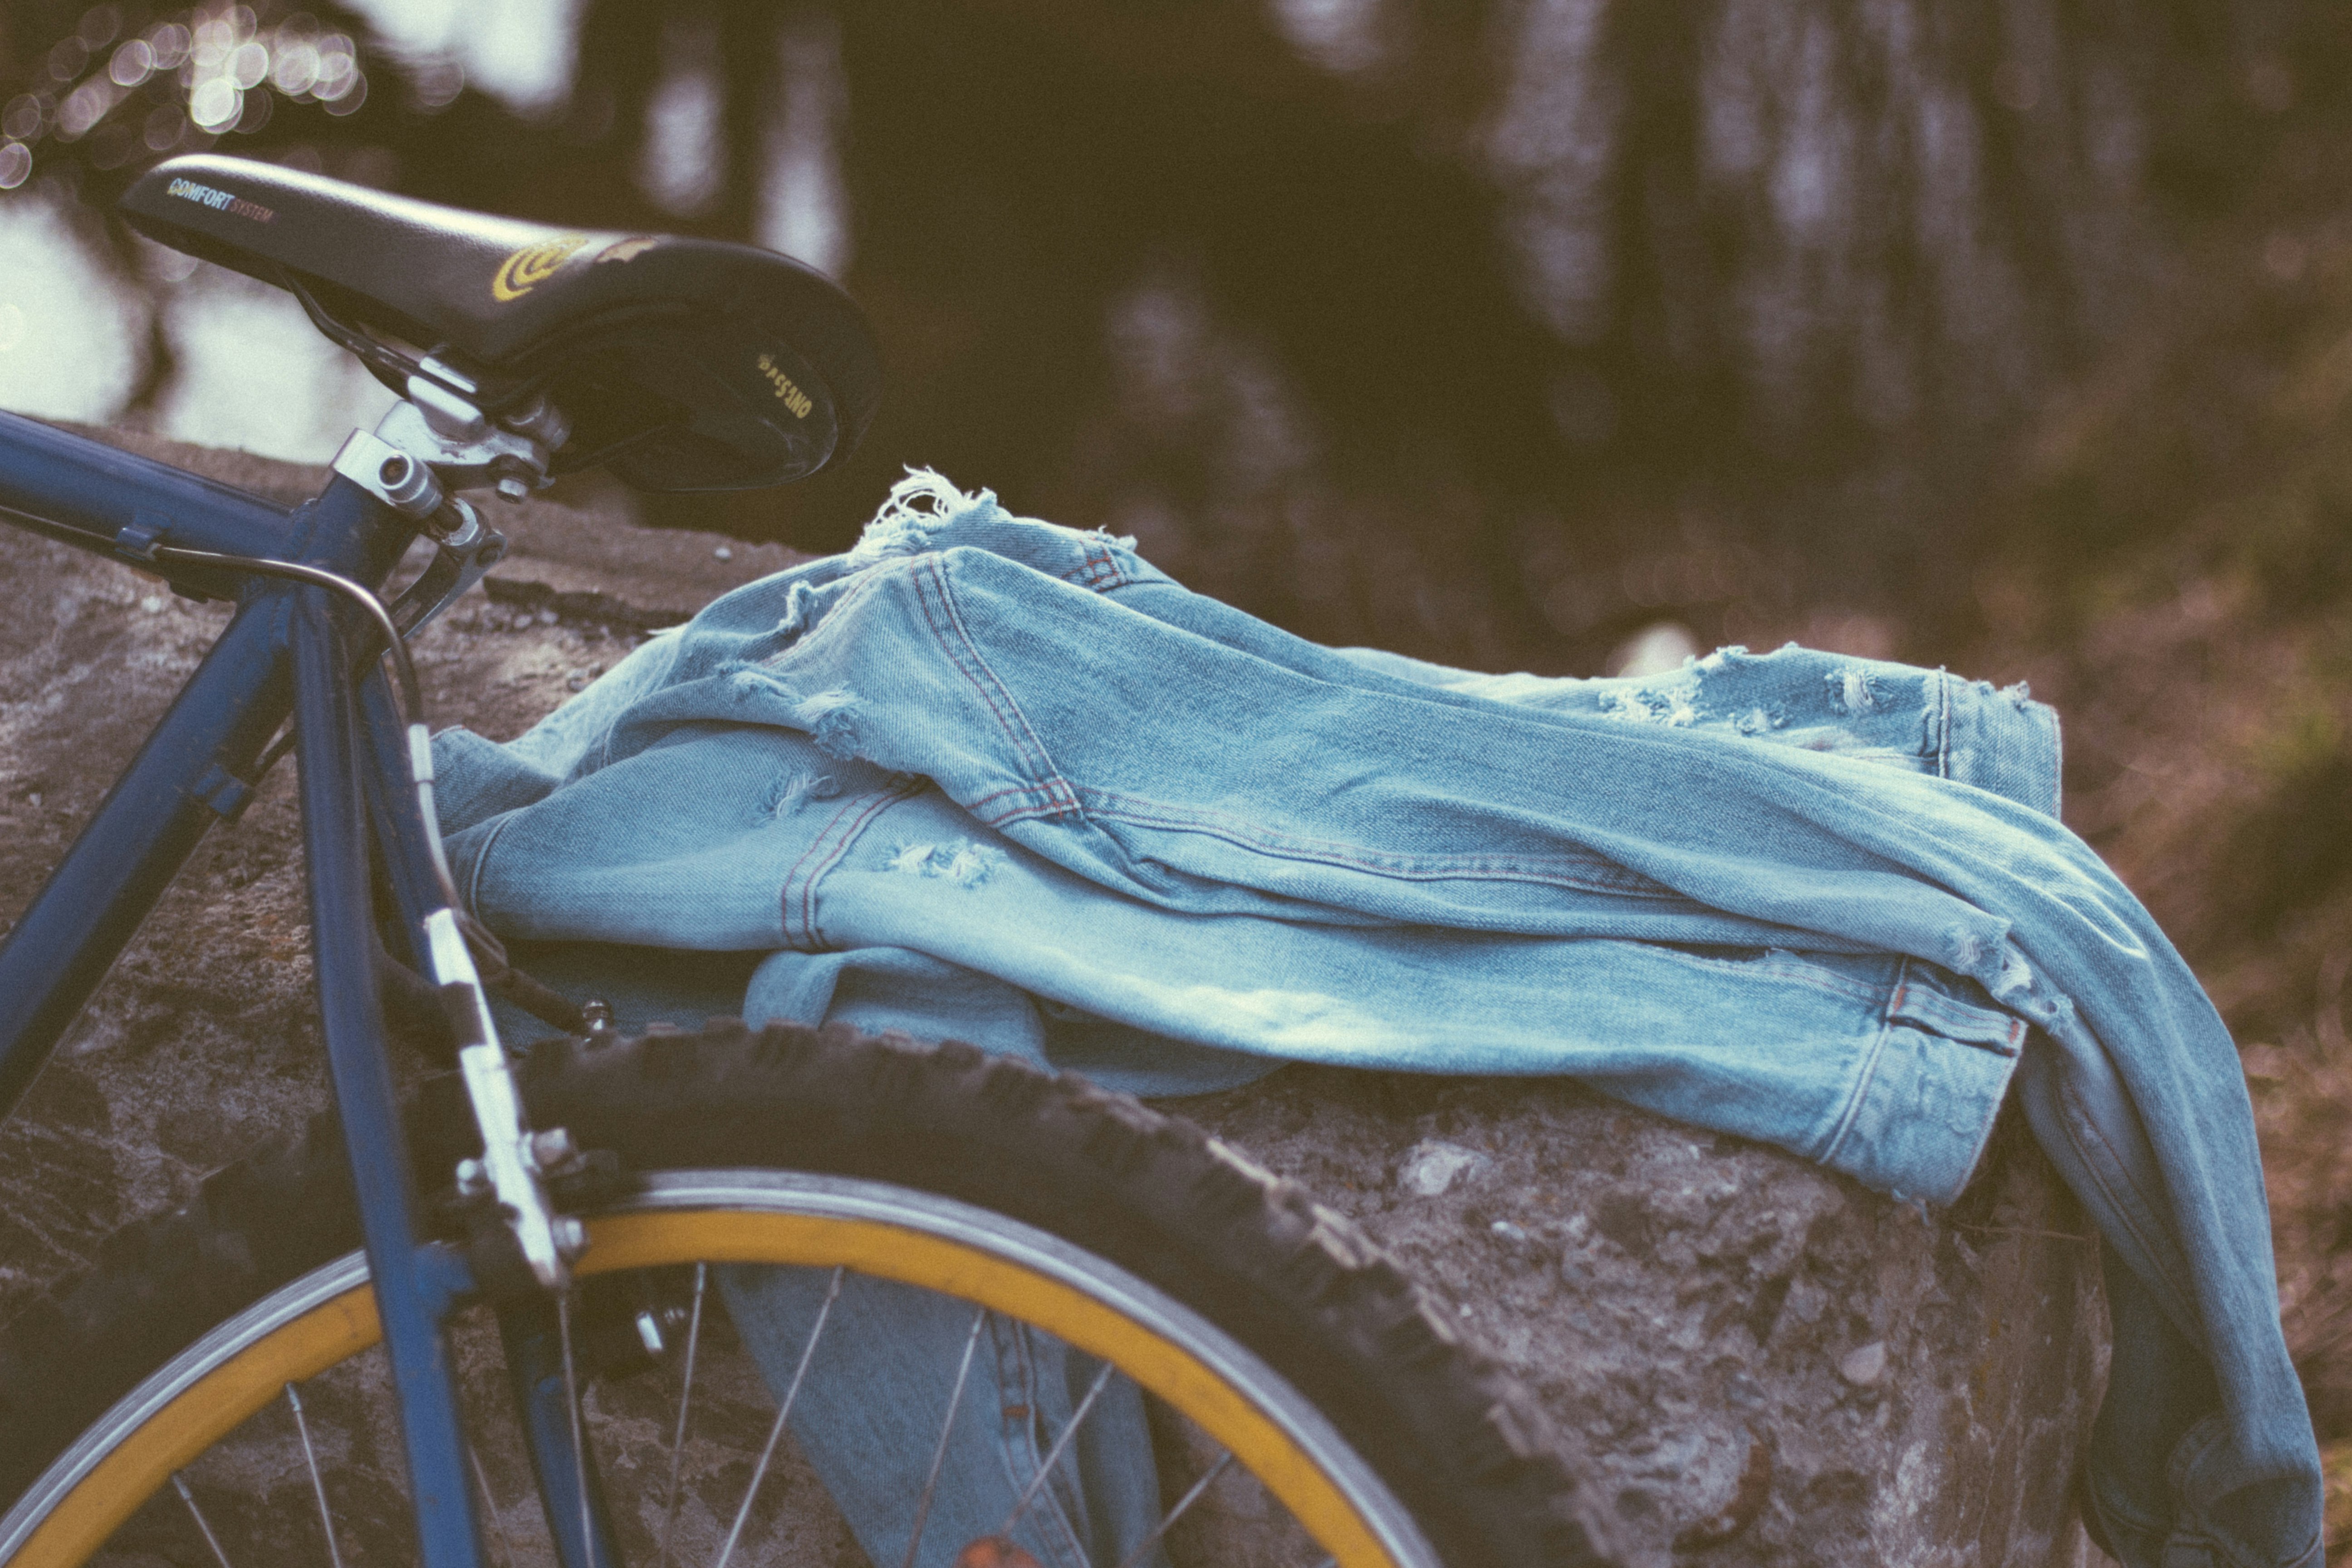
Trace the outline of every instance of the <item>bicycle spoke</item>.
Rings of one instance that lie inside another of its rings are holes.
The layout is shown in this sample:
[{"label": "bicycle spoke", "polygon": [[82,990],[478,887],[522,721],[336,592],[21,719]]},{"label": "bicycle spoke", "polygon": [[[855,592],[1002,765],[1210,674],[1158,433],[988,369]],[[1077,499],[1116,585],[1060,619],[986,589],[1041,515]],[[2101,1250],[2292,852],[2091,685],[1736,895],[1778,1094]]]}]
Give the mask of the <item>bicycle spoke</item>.
[{"label": "bicycle spoke", "polygon": [[997,1533],[1008,1540],[1039,1492],[1110,1379],[1115,1367],[1106,1362]]},{"label": "bicycle spoke", "polygon": [[919,1496],[904,1568],[914,1568],[920,1542],[952,1433],[952,1426],[965,1389],[980,1336],[989,1314],[984,1306],[977,1311],[965,1345],[939,1441],[923,1490]]},{"label": "bicycle spoke", "polygon": [[231,1568],[231,1564],[214,1532],[195,1501],[181,1472],[173,1471],[172,1478],[173,1484],[194,1520],[213,1556],[222,1568]]},{"label": "bicycle spoke", "polygon": [[343,1568],[322,1477],[308,1426],[304,1410],[294,1383],[284,1384],[284,1392],[293,1414],[333,1568]]},{"label": "bicycle spoke", "polygon": [[583,1549],[588,1559],[586,1568],[595,1568],[595,1542],[587,1478],[582,1404],[576,1382],[571,1321],[571,1293],[568,1289],[556,1297],[563,1375],[570,1418],[572,1452],[579,1499]]},{"label": "bicycle spoke", "polygon": [[833,1307],[844,1283],[845,1266],[836,1266],[831,1276],[829,1287],[730,1531],[713,1568],[725,1568],[743,1531],[757,1492],[769,1468]]},{"label": "bicycle spoke", "polygon": [[695,1273],[695,1287],[684,1364],[681,1401],[675,1430],[667,1481],[663,1526],[656,1568],[667,1568],[671,1557],[673,1533],[678,1504],[682,1458],[692,1398],[699,1332],[702,1318],[709,1264],[698,1261]]},{"label": "bicycle spoke", "polygon": [[517,1561],[513,1547],[504,1530],[500,1511],[498,1507],[478,1449],[469,1442],[467,1451],[473,1475],[481,1496],[485,1516],[499,1547],[500,1562],[508,1568],[514,1568]]},{"label": "bicycle spoke", "polygon": [[1234,1454],[1225,1450],[1217,1460],[1185,1493],[1145,1538],[1118,1563],[1118,1568],[1136,1568],[1181,1518],[1234,1461]]}]

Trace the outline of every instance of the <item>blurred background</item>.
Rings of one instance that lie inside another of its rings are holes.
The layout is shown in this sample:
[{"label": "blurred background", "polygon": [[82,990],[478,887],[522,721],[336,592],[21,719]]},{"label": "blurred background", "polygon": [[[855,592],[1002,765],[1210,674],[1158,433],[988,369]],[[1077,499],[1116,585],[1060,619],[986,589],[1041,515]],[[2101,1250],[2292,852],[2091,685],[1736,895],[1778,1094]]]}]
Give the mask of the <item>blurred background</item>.
[{"label": "blurred background", "polygon": [[0,12],[0,406],[320,461],[386,396],[276,292],[131,237],[106,206],[141,167],[184,150],[230,151],[451,203],[583,226],[694,232],[780,248],[843,279],[876,322],[891,380],[882,413],[856,458],[794,489],[718,498],[636,498],[581,479],[567,499],[640,522],[838,548],[907,462],[997,490],[1016,511],[1125,533],[1177,578],[1320,641],[1370,643],[1459,664],[1581,674],[1654,668],[1718,643],[1806,643],[2032,682],[2067,719],[2069,816],[2147,900],[2198,967],[2242,1040],[2269,1152],[2287,1322],[2341,1486],[2337,1536],[2352,1540],[2352,1054],[2343,1003],[2352,963],[2352,8],[2332,0],[410,0],[199,7],[11,0]]}]

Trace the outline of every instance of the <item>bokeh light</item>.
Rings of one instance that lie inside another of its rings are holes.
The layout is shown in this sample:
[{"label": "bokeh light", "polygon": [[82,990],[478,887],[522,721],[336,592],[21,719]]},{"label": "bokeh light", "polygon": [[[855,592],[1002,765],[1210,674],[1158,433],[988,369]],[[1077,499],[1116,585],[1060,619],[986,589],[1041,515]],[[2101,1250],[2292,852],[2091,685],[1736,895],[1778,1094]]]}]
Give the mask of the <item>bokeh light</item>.
[{"label": "bokeh light", "polygon": [[305,37],[281,43],[275,54],[270,80],[278,90],[292,97],[299,97],[310,91],[319,79],[320,54],[315,43]]},{"label": "bokeh light", "polygon": [[438,111],[454,102],[466,86],[466,74],[461,64],[448,58],[435,58],[415,62],[411,68],[411,84],[414,98],[418,106],[429,111]]},{"label": "bokeh light", "polygon": [[355,49],[352,40],[344,35],[331,33],[319,42],[315,86],[310,89],[322,102],[336,102],[349,94],[359,76]]},{"label": "bokeh light", "polygon": [[0,134],[19,141],[28,141],[39,134],[47,119],[47,107],[42,99],[29,94],[21,94],[9,100],[4,110],[0,109]]},{"label": "bokeh light", "polygon": [[247,41],[232,50],[224,63],[224,74],[241,90],[251,90],[268,75],[269,51],[266,46],[257,41]]},{"label": "bokeh light", "polygon": [[243,95],[233,80],[225,76],[211,76],[199,82],[190,95],[188,114],[194,122],[206,132],[218,132],[234,123],[242,112]]},{"label": "bokeh light", "polygon": [[192,46],[191,30],[175,22],[163,24],[154,28],[148,37],[152,53],[152,66],[158,71],[177,70],[187,58]]},{"label": "bokeh light", "polygon": [[68,37],[59,42],[51,51],[47,60],[49,77],[61,83],[70,81],[79,75],[88,60],[89,49],[77,37]]},{"label": "bokeh light", "polygon": [[[264,26],[250,5],[204,5],[124,32],[122,8],[107,3],[90,8],[39,60],[33,90],[17,92],[0,106],[0,139],[19,147],[4,159],[10,190],[23,184],[38,165],[43,141],[82,145],[80,158],[89,167],[112,171],[141,158],[202,147],[232,132],[250,135],[270,124],[278,99],[318,106],[340,119],[356,112],[366,100],[368,85],[356,41],[345,32],[323,33],[316,16],[298,11]],[[415,105],[434,113],[455,102],[469,83],[465,65],[446,51],[415,55],[408,73]]]},{"label": "bokeh light", "polygon": [[155,69],[155,50],[148,41],[138,37],[124,41],[116,50],[109,66],[109,76],[118,86],[134,88],[144,83]]},{"label": "bokeh light", "polygon": [[121,26],[121,11],[114,4],[100,4],[86,12],[78,24],[76,37],[92,52],[101,48],[117,37]]}]

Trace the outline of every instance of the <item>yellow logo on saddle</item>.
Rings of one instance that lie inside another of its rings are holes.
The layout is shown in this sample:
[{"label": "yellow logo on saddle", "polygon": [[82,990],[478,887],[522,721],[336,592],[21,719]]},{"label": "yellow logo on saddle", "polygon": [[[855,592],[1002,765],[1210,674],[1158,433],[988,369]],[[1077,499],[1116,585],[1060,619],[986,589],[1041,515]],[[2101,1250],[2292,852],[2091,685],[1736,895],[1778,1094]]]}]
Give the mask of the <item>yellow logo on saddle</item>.
[{"label": "yellow logo on saddle", "polygon": [[552,275],[562,263],[589,242],[588,235],[566,235],[520,248],[505,258],[492,282],[491,290],[498,301],[513,301]]},{"label": "yellow logo on saddle", "polygon": [[763,353],[757,357],[757,367],[772,386],[775,395],[797,419],[805,419],[814,408],[812,400],[776,363],[772,354]]}]

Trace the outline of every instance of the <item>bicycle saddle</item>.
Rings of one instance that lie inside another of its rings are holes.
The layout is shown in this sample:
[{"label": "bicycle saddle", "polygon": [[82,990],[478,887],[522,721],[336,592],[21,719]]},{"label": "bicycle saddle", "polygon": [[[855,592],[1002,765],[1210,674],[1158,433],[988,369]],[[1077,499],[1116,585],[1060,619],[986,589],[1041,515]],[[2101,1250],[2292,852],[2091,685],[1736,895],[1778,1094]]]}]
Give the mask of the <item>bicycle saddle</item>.
[{"label": "bicycle saddle", "polygon": [[841,289],[798,261],[749,246],[687,237],[573,230],[463,211],[255,161],[201,153],[167,160],[139,177],[120,200],[126,220],[152,239],[298,293],[329,335],[345,339],[395,391],[406,390],[377,344],[407,344],[476,382],[483,408],[493,413],[543,391],[572,424],[554,471],[605,463],[635,488],[660,491],[749,489],[802,479],[853,447],[871,419],[881,393],[878,355],[862,314]]}]

